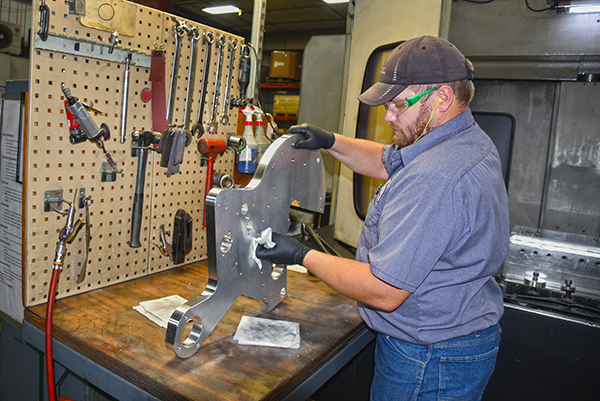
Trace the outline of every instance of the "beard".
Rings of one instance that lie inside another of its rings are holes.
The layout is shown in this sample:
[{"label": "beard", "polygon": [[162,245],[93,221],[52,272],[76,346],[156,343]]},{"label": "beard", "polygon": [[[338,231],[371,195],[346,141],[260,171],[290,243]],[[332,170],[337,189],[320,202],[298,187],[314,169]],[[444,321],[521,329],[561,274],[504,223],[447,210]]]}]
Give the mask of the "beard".
[{"label": "beard", "polygon": [[[420,111],[415,122],[407,126],[398,122],[398,118],[395,122],[390,122],[389,124],[394,133],[394,141],[398,148],[402,148],[414,143],[421,135],[425,135],[434,129],[435,125],[433,119],[428,125],[427,123],[431,116],[432,108],[427,102],[422,103]],[[425,129],[427,131],[423,134]]]}]

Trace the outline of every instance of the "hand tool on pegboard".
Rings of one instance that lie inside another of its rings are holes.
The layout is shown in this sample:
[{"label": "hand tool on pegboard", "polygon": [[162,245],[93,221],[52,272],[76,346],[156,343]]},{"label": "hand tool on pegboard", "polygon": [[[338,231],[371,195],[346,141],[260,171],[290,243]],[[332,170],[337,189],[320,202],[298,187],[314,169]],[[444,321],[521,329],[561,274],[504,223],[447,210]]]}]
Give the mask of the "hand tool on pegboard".
[{"label": "hand tool on pegboard", "polygon": [[196,27],[194,27],[189,30],[189,34],[191,42],[191,51],[189,67],[188,72],[188,78],[186,94],[186,100],[184,116],[184,128],[189,129],[191,113],[191,108],[193,99],[195,78],[196,68],[198,53],[198,42],[200,38],[200,30]]},{"label": "hand tool on pegboard", "polygon": [[160,142],[160,134],[148,131],[136,131],[132,133],[132,157],[138,156],[138,163],[136,183],[132,211],[130,240],[129,246],[135,248],[141,246],[140,235],[143,213],[143,203],[147,161],[148,161],[148,154],[150,150],[157,150],[150,145]]},{"label": "hand tool on pegboard", "polygon": [[250,47],[249,43],[242,46],[240,53],[239,73],[238,77],[239,89],[240,96],[238,99],[233,98],[230,103],[230,108],[236,107],[243,108],[247,106],[249,102],[246,98],[246,91],[249,84],[251,71]]},{"label": "hand tool on pegboard", "polygon": [[121,108],[120,143],[125,143],[126,131],[127,116],[128,100],[129,91],[130,71],[130,65],[132,58],[132,54],[128,53],[126,57],[125,64],[125,68],[123,76],[123,90]]},{"label": "hand tool on pegboard", "polygon": [[[108,152],[104,144],[104,140],[110,139],[110,131],[107,125],[103,123],[99,128],[91,117],[88,111],[88,107],[84,106],[82,102],[76,97],[71,95],[70,91],[63,82],[61,87],[66,99],[66,108],[75,119],[77,124],[87,139],[97,145],[103,152],[114,174],[121,174],[123,170],[118,169],[112,157]],[[74,137],[72,128],[70,139],[72,143],[77,143],[81,141],[82,136]],[[78,142],[72,142],[76,139]]]},{"label": "hand tool on pegboard", "polygon": [[189,213],[182,209],[178,209],[174,219],[173,230],[172,259],[175,264],[180,264],[185,262],[185,256],[192,248],[193,221]]},{"label": "hand tool on pegboard", "polygon": [[175,24],[172,31],[175,39],[175,45],[171,79],[167,107],[167,123],[171,128],[173,121],[173,115],[176,96],[177,85],[179,65],[181,50],[182,39],[185,35],[188,29],[185,24],[185,21],[179,20],[173,16],[170,17]]},{"label": "hand tool on pegboard", "polygon": [[224,50],[226,43],[226,39],[225,35],[220,35],[216,43],[219,50],[217,65],[217,69],[215,83],[215,87],[213,97],[213,101],[211,114],[211,118],[208,124],[208,129],[210,134],[216,134],[218,129],[217,113],[219,105],[220,90],[221,86],[222,71],[224,55]]},{"label": "hand tool on pegboard", "polygon": [[205,102],[207,88],[208,74],[210,64],[212,49],[212,45],[214,42],[214,38],[213,33],[210,31],[203,34],[203,42],[205,45],[206,50],[205,55],[205,61],[203,71],[201,93],[198,112],[196,122],[192,127],[192,135],[196,136],[199,138],[202,136],[205,130],[203,123],[204,106]]},{"label": "hand tool on pegboard", "polygon": [[189,213],[182,209],[178,209],[174,219],[173,228],[172,245],[167,242],[166,236],[171,233],[165,230],[164,224],[161,224],[159,230],[160,244],[154,244],[163,255],[169,257],[173,263],[178,264],[185,262],[185,257],[192,248],[193,238],[192,239],[193,229],[193,220]]},{"label": "hand tool on pegboard", "polygon": [[[180,166],[183,161],[184,153],[184,148],[190,145],[192,138],[191,133],[184,128],[177,128],[173,121],[174,104],[176,99],[177,79],[181,49],[182,37],[191,30],[185,25],[185,21],[177,19],[171,15],[171,18],[175,24],[173,28],[173,34],[175,38],[175,49],[167,109],[167,118],[168,130],[163,133],[157,149],[158,152],[162,154],[160,164],[163,167],[167,167],[167,177],[176,174],[180,171]],[[185,122],[182,126],[186,126]]]},{"label": "hand tool on pegboard", "polygon": [[38,32],[37,32],[39,36],[42,41],[46,41],[48,37],[49,25],[49,19],[50,11],[48,5],[46,4],[46,0],[42,0],[39,8],[40,16],[40,24],[39,22],[40,27]]},{"label": "hand tool on pegboard", "polygon": [[[214,162],[217,156],[221,155],[227,150],[228,146],[234,148],[241,148],[245,146],[245,142],[243,138],[236,136],[230,136],[226,142],[224,139],[212,137],[204,137],[200,139],[197,146],[200,153],[207,163],[207,174],[205,184],[205,199],[213,185],[213,178]],[[206,208],[204,208],[203,227],[206,227]]]},{"label": "hand tool on pegboard", "polygon": [[85,189],[80,187],[79,194],[80,195],[79,202],[79,208],[85,210],[85,233],[84,237],[86,250],[85,251],[85,259],[82,265],[82,267],[76,281],[78,285],[83,282],[85,278],[86,274],[89,253],[91,238],[91,227],[89,206],[92,204],[91,195],[85,196]]},{"label": "hand tool on pegboard", "polygon": [[169,257],[172,262],[173,260],[173,249],[172,245],[167,242],[166,236],[170,234],[170,232],[166,231],[164,224],[161,224],[159,228],[159,232],[160,244],[155,243],[155,245],[163,255]]},{"label": "hand tool on pegboard", "polygon": [[223,105],[220,121],[223,125],[227,125],[229,122],[229,115],[228,115],[230,99],[229,100],[232,76],[233,74],[235,50],[237,49],[237,39],[233,38],[228,42],[229,58],[230,56],[229,62],[226,80],[226,84],[224,96]]},{"label": "hand tool on pegboard", "polygon": [[165,71],[165,58],[163,46],[159,47],[155,43],[155,48],[152,53],[149,77],[149,81],[151,81],[151,94],[149,97],[146,91],[146,96],[151,98],[152,116],[152,129],[153,131],[162,133],[168,129],[168,126],[166,116],[166,101],[165,86],[166,82]]}]

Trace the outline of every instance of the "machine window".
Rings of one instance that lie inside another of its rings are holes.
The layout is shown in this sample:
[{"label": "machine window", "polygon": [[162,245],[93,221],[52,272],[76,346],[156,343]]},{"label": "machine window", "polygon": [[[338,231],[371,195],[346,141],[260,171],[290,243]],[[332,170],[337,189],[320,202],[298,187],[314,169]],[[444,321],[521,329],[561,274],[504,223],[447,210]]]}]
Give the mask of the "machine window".
[{"label": "machine window", "polygon": [[[393,131],[383,119],[386,111],[384,106],[375,107],[371,107],[361,103],[359,109],[357,123],[356,137],[373,141],[385,144],[391,144],[393,141]],[[369,203],[378,187],[385,181],[364,176],[355,172],[353,183],[354,206],[359,217],[364,221]],[[382,46],[374,50],[368,60],[366,68],[361,92],[367,89],[376,82],[384,62],[390,53],[399,43],[395,43]]]}]

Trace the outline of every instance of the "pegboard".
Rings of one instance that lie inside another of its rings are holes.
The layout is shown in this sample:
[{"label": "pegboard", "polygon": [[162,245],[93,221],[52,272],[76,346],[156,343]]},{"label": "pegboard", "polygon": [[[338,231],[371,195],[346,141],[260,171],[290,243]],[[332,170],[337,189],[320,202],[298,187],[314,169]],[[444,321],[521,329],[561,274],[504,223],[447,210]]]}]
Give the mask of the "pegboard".
[{"label": "pegboard", "polygon": [[[170,14],[135,4],[135,32],[133,36],[121,35],[111,54],[108,41],[112,31],[82,26],[77,15],[69,12],[69,2],[46,0],[50,10],[49,38],[45,43],[33,32],[30,65],[30,82],[29,127],[24,146],[23,267],[24,305],[31,306],[46,302],[53,260],[59,233],[67,218],[45,208],[44,196],[47,191],[62,191],[64,200],[70,201],[81,192],[92,198],[89,208],[91,234],[85,279],[77,284],[77,279],[86,259],[85,229],[81,230],[73,243],[67,245],[67,251],[56,297],[61,298],[176,267],[154,244],[160,243],[159,227],[164,224],[168,242],[172,243],[174,219],[178,208],[192,216],[192,250],[186,255],[185,264],[206,258],[206,233],[202,225],[204,206],[206,171],[197,148],[197,136],[185,150],[179,173],[167,177],[167,169],[160,166],[161,153],[149,152],[146,170],[142,223],[140,237],[141,247],[133,248],[129,246],[138,157],[132,156],[132,133],[137,130],[152,131],[152,102],[141,96],[153,85],[149,80],[151,54],[156,48],[165,51],[165,95],[168,100],[175,46],[174,25]],[[61,86],[62,81],[72,94],[101,113],[89,112],[97,125],[104,123],[110,128],[111,137],[103,143],[121,172],[113,181],[103,181],[102,166],[107,160],[102,150],[90,141],[74,144],[69,141],[69,129]],[[222,112],[229,58],[234,57],[230,94],[238,97],[237,68],[243,38],[177,17],[189,27],[197,27],[200,32],[212,32],[216,39],[224,34],[228,41],[237,40],[237,49],[231,52],[224,48],[218,114]],[[173,124],[183,125],[192,40],[185,34],[182,41],[173,116]],[[120,135],[124,64],[123,56],[131,51],[135,64],[131,65],[125,142],[121,144]],[[210,119],[220,50],[213,43],[207,83],[203,121],[206,125]],[[190,125],[195,122],[200,99],[206,47],[199,39]],[[230,150],[216,159],[214,171],[233,175],[234,151]],[[228,134],[235,134],[238,117],[238,109],[228,109],[229,121],[228,125],[219,124],[216,136],[226,139]],[[37,32],[40,17],[38,7],[34,3],[33,26]],[[87,212],[77,204],[77,217],[85,221]],[[67,43],[62,49],[50,43]],[[69,206],[64,203],[59,207],[64,210]]]}]

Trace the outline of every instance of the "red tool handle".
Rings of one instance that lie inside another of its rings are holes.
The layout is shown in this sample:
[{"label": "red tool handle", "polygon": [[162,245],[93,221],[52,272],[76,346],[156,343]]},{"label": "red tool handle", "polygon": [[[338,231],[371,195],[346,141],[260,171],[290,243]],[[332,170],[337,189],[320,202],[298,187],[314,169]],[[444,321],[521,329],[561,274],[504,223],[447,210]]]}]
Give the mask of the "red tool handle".
[{"label": "red tool handle", "polygon": [[206,197],[212,187],[214,163],[217,156],[225,152],[227,148],[227,144],[225,140],[217,138],[210,138],[202,137],[198,143],[198,149],[201,154],[207,157],[207,175],[205,185],[205,200],[203,221],[202,225],[206,228]]}]

